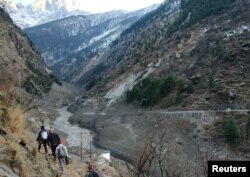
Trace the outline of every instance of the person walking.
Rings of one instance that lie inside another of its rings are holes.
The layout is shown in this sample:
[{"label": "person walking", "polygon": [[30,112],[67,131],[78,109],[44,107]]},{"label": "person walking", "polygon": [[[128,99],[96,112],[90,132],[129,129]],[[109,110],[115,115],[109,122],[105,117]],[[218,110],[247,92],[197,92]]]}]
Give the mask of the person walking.
[{"label": "person walking", "polygon": [[59,161],[60,169],[61,173],[64,173],[64,166],[65,162],[67,165],[68,161],[68,153],[67,149],[63,144],[61,139],[60,138],[59,144],[56,148],[56,149],[55,153],[57,158]]},{"label": "person walking", "polygon": [[41,129],[36,140],[37,140],[38,144],[38,152],[40,152],[41,146],[43,144],[45,151],[46,155],[48,153],[47,146],[48,131],[43,127],[45,126],[41,126]]},{"label": "person walking", "polygon": [[89,163],[88,170],[85,175],[84,177],[99,177],[101,176],[97,173],[98,172],[94,170],[92,165],[90,164]]},{"label": "person walking", "polygon": [[52,154],[54,158],[55,161],[56,159],[56,155],[55,150],[56,152],[56,147],[58,146],[60,139],[59,135],[55,133],[54,132],[53,128],[52,127],[49,131],[48,140],[48,145],[50,146],[52,153]]}]

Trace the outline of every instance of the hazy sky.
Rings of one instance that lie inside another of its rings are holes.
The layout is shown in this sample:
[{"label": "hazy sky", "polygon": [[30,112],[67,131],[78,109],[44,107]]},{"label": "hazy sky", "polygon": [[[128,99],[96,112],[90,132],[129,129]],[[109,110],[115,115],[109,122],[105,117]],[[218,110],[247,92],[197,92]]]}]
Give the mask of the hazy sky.
[{"label": "hazy sky", "polygon": [[[95,12],[99,12],[115,10],[134,10],[149,6],[154,4],[163,2],[165,0],[81,0],[81,5],[82,3],[81,9],[87,11]],[[11,1],[16,2],[20,2],[26,5],[35,1],[36,0],[8,0]]]}]

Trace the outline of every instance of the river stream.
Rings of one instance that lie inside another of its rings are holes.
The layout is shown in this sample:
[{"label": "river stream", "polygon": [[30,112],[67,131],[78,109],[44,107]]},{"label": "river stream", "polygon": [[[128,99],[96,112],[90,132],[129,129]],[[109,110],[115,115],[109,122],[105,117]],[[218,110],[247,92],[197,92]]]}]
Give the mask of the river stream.
[{"label": "river stream", "polygon": [[[68,122],[68,118],[72,115],[71,113],[67,111],[67,107],[62,107],[64,108],[57,109],[57,110],[60,115],[60,116],[57,117],[55,122],[54,123],[54,127],[59,130],[67,134],[66,142],[67,142],[69,147],[76,147],[81,145],[81,140],[83,143],[83,148],[88,149],[90,146],[90,142],[92,142],[92,138],[90,134],[90,130],[81,128],[77,125],[73,125]],[[81,136],[81,132],[82,134],[82,139]]]}]

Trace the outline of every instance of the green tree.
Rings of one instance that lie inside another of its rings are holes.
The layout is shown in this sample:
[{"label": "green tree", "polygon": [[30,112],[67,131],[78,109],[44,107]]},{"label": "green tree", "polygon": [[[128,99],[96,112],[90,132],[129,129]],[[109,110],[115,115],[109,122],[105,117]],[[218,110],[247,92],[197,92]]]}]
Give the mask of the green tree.
[{"label": "green tree", "polygon": [[249,138],[250,132],[250,116],[249,114],[247,118],[246,129],[246,137]]},{"label": "green tree", "polygon": [[193,85],[192,81],[189,81],[189,82],[186,88],[187,93],[191,94],[191,92],[192,94],[194,90],[193,89]]},{"label": "green tree", "polygon": [[171,75],[169,75],[163,78],[146,78],[139,82],[130,90],[126,92],[126,98],[127,102],[130,102],[137,101],[143,106],[150,106],[156,104],[160,99],[160,98],[165,96],[169,94],[175,86],[175,77]]},{"label": "green tree", "polygon": [[208,80],[208,84],[210,89],[216,88],[215,87],[216,83],[215,85],[215,80],[213,76],[211,75],[209,75]]},{"label": "green tree", "polygon": [[181,93],[185,91],[185,84],[183,80],[177,80],[176,82],[177,88],[179,93]]},{"label": "green tree", "polygon": [[161,95],[165,96],[166,95],[175,87],[175,77],[171,75],[169,75],[164,78],[160,80],[160,89]]},{"label": "green tree", "polygon": [[236,146],[237,145],[237,141],[239,137],[239,134],[237,125],[235,121],[232,117],[228,118],[227,118],[223,120],[222,125],[223,132],[226,142],[233,146]]},{"label": "green tree", "polygon": [[220,14],[222,10],[230,6],[230,4],[234,2],[236,0],[181,0],[180,14],[174,23],[169,26],[167,30],[166,35],[169,36],[177,31],[181,29],[184,29],[193,25],[208,16],[216,14]]}]

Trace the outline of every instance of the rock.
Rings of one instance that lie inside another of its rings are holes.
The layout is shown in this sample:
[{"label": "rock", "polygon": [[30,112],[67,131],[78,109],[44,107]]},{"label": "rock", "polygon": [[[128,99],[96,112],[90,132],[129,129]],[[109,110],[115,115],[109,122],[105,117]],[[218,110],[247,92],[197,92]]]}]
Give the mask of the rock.
[{"label": "rock", "polygon": [[70,112],[74,112],[78,111],[79,107],[78,105],[74,104],[73,104],[69,106],[67,110]]},{"label": "rock", "polygon": [[245,42],[247,43],[242,44],[242,47],[250,48],[250,42]]},{"label": "rock", "polygon": [[235,93],[231,90],[230,89],[227,93],[227,98],[228,100],[232,100],[236,98],[235,97],[238,95]]},{"label": "rock", "polygon": [[158,61],[155,65],[155,67],[160,67],[160,66],[162,63],[163,59],[161,58],[159,59],[158,60]]},{"label": "rock", "polygon": [[176,56],[175,54],[176,58],[180,58],[181,56],[182,55],[178,52],[176,52]]},{"label": "rock", "polygon": [[195,64],[193,63],[191,63],[188,68],[190,70],[194,68]]},{"label": "rock", "polygon": [[177,144],[182,145],[183,145],[183,142],[178,138],[176,138],[175,141]]},{"label": "rock", "polygon": [[0,128],[0,135],[5,135],[3,136],[7,135],[6,131]]},{"label": "rock", "polygon": [[192,83],[196,85],[200,82],[201,78],[200,80],[200,74],[198,74],[192,77],[191,78]]},{"label": "rock", "polygon": [[245,86],[247,84],[245,82],[241,82],[239,86]]},{"label": "rock", "polygon": [[154,63],[152,62],[148,64],[147,67],[153,67],[154,65]]}]

